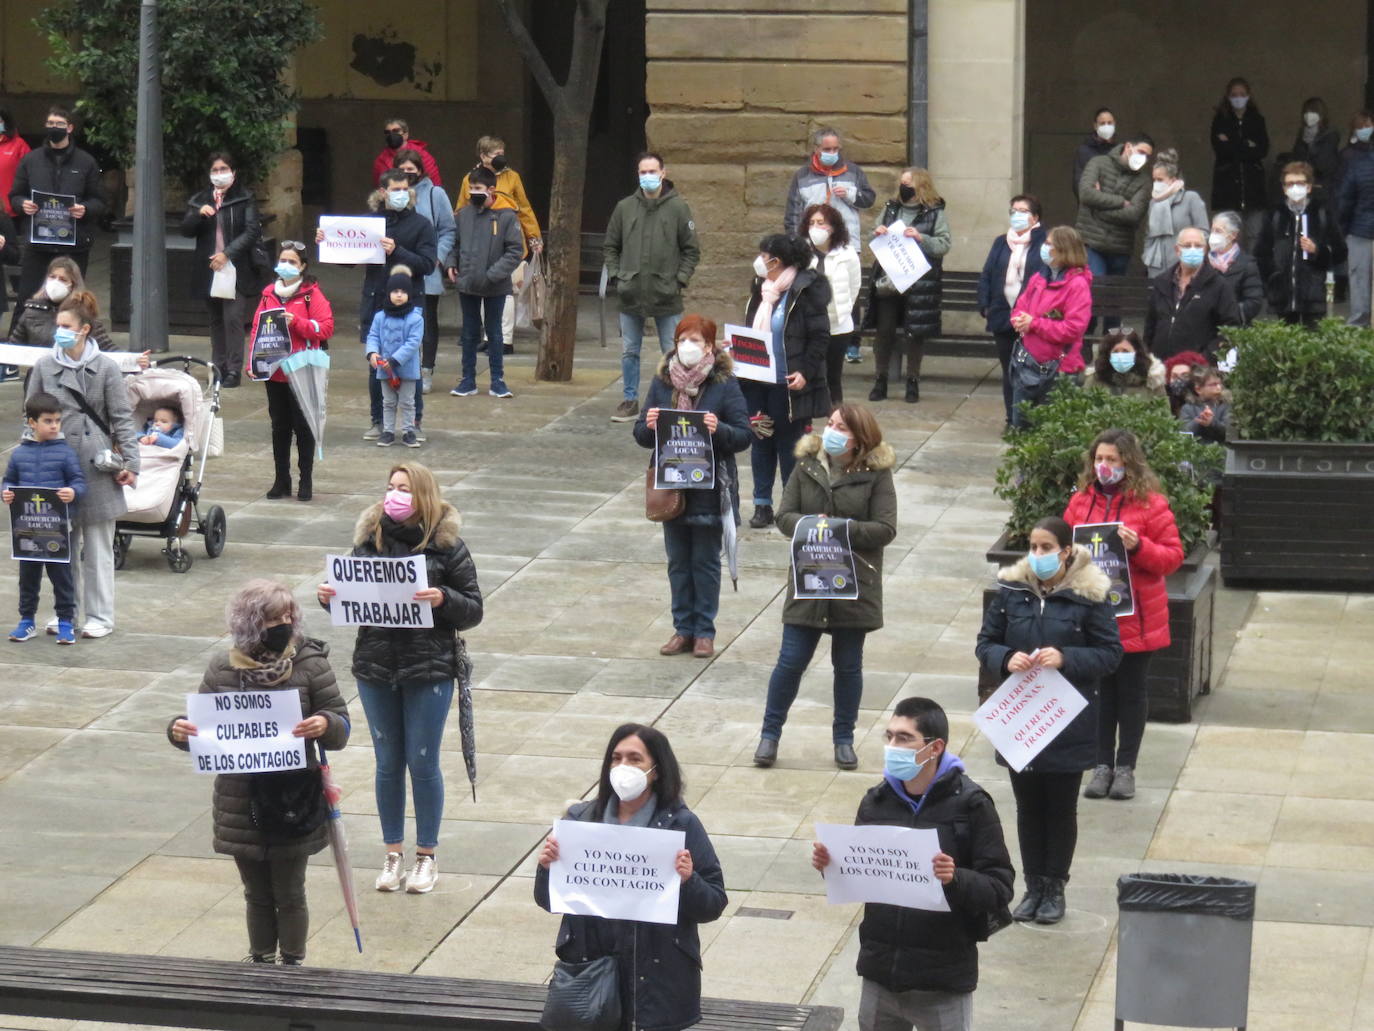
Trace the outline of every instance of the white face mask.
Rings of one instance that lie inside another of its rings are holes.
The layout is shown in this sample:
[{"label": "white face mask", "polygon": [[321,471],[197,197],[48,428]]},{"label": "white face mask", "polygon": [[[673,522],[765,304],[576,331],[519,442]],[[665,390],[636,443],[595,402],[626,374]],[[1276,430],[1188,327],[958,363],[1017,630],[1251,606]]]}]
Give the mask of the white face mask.
[{"label": "white face mask", "polygon": [[1228,248],[1229,244],[1227,235],[1215,232],[1211,232],[1208,237],[1208,246],[1214,252],[1220,252]]},{"label": "white face mask", "polygon": [[1304,113],[1303,118],[1305,125],[1309,127],[1316,127],[1320,121],[1320,113],[1310,111]]},{"label": "white face mask", "polygon": [[753,269],[757,276],[761,278],[766,278],[768,273],[768,267],[766,259],[761,254],[754,259],[753,265]]},{"label": "white face mask", "polygon": [[1137,172],[1144,167],[1148,159],[1146,155],[1142,153],[1133,153],[1128,159],[1128,166],[1133,172]]},{"label": "white face mask", "polygon": [[825,246],[829,241],[832,235],[831,231],[828,227],[812,226],[808,230],[808,235],[813,245],[820,247]]},{"label": "white face mask", "polygon": [[212,186],[218,189],[224,189],[231,185],[234,180],[234,175],[231,171],[221,173],[211,173],[209,178]]},{"label": "white face mask", "polygon": [[67,283],[60,279],[53,277],[45,280],[44,289],[50,301],[58,303],[65,299],[71,293],[71,288]]},{"label": "white face mask", "polygon": [[1295,184],[1285,188],[1285,193],[1289,200],[1295,203],[1300,203],[1306,199],[1308,195],[1308,186],[1301,184]]},{"label": "white face mask", "polygon": [[622,802],[631,802],[643,795],[648,786],[647,772],[637,767],[625,764],[611,768],[609,775],[610,785]]},{"label": "white face mask", "polygon": [[1096,126],[1096,134],[1104,141],[1109,141],[1114,137],[1115,131],[1115,125],[1112,123],[1107,123]]},{"label": "white face mask", "polygon": [[1156,198],[1160,198],[1168,191],[1170,184],[1165,181],[1157,180],[1153,182],[1152,195]]},{"label": "white face mask", "polygon": [[678,343],[676,352],[679,363],[686,368],[694,368],[704,358],[705,350],[702,345],[694,341],[684,339]]}]

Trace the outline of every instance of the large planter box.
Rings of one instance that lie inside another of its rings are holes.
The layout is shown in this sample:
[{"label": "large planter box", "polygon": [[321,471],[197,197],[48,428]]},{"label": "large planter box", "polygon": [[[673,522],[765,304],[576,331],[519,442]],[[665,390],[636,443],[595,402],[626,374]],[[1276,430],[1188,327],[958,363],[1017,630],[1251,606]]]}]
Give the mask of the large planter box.
[{"label": "large planter box", "polygon": [[1228,586],[1309,588],[1369,591],[1374,588],[1374,444],[1303,443],[1228,440],[1221,502],[1222,578]]},{"label": "large planter box", "polygon": [[[1213,616],[1216,586],[1215,570],[1204,563],[1211,548],[1201,544],[1187,555],[1181,568],[1167,579],[1171,646],[1156,653],[1151,663],[1147,680],[1150,719],[1171,722],[1187,722],[1191,720],[1194,699],[1211,688]],[[987,553],[987,558],[999,568],[1023,557],[1024,551],[1007,549],[1005,534]],[[997,681],[979,668],[979,694],[997,686]],[[993,585],[984,591],[984,610],[997,597],[998,589]]]}]

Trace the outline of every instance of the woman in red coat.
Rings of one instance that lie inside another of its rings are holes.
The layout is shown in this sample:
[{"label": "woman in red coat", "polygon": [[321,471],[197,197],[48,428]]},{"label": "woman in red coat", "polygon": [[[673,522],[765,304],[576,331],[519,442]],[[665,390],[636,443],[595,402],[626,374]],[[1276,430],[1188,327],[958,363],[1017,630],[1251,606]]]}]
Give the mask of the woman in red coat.
[{"label": "woman in red coat", "polygon": [[1184,556],[1173,513],[1135,435],[1123,429],[1109,429],[1099,434],[1088,450],[1078,490],[1071,498],[1063,517],[1072,526],[1093,523],[1121,522],[1120,537],[1126,546],[1135,606],[1132,615],[1118,617],[1118,629],[1125,654],[1116,672],[1102,679],[1097,733],[1097,763],[1084,797],[1130,799],[1135,793],[1134,770],[1148,715],[1147,674],[1151,654],[1171,644],[1166,577],[1178,569]]},{"label": "woman in red coat", "polygon": [[[308,261],[305,245],[298,241],[282,241],[275,268],[276,280],[264,288],[253,323],[255,337],[259,319],[265,310],[284,308],[292,352],[319,347],[330,339],[335,328],[331,305],[315,278],[307,274]],[[291,495],[290,451],[293,434],[297,445],[299,476],[297,497],[302,501],[310,501],[313,495],[312,475],[316,441],[284,374],[279,370],[273,372],[265,384],[271,425],[275,478],[266,496],[274,500]]]}]

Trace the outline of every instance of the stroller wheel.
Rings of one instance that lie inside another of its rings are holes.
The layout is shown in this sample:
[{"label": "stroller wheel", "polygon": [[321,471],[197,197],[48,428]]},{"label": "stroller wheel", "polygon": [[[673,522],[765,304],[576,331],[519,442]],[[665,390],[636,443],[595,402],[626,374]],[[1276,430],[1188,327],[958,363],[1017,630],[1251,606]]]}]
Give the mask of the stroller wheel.
[{"label": "stroller wheel", "polygon": [[176,573],[185,573],[190,569],[193,563],[193,557],[190,552],[178,547],[169,547],[166,552],[169,568]]},{"label": "stroller wheel", "polygon": [[129,548],[132,542],[132,535],[123,533],[115,533],[113,541],[113,565],[116,570],[122,569],[125,564]]},{"label": "stroller wheel", "polygon": [[227,536],[227,521],[225,511],[219,506],[213,506],[208,512],[200,528],[204,536],[205,549],[209,558],[213,559],[218,557],[223,552]]}]

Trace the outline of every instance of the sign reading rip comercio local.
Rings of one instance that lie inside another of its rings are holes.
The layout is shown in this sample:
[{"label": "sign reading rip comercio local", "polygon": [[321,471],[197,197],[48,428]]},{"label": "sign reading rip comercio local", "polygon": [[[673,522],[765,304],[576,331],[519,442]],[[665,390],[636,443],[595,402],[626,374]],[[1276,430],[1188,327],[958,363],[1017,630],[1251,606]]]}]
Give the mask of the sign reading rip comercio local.
[{"label": "sign reading rip comercio local", "polygon": [[428,628],[433,626],[433,610],[429,602],[415,601],[414,594],[428,587],[426,566],[422,554],[396,558],[326,555],[326,582],[337,591],[330,605],[331,623],[336,626],[364,626],[398,628]]},{"label": "sign reading rip comercio local", "polygon": [[711,435],[705,424],[706,413],[702,411],[661,408],[659,412],[655,430],[655,488],[714,489],[714,454]]},{"label": "sign reading rip comercio local", "polygon": [[187,718],[197,729],[197,734],[187,739],[196,772],[205,774],[278,772],[306,767],[304,739],[292,736],[292,730],[303,719],[298,690],[239,691],[189,694],[186,702]]}]

